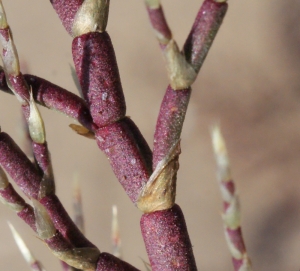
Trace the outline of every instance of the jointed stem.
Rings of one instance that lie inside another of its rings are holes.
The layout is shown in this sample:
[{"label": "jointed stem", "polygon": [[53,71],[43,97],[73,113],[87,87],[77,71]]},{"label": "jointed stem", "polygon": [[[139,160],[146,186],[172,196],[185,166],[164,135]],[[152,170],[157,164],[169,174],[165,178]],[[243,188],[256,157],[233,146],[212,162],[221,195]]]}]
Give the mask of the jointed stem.
[{"label": "jointed stem", "polygon": [[218,177],[219,184],[223,201],[223,214],[222,214],[224,226],[224,232],[228,247],[232,256],[232,259],[235,271],[252,271],[251,263],[247,253],[241,229],[240,214],[239,201],[233,180],[232,181],[229,159],[227,153],[226,146],[219,127],[215,126],[212,132],[212,138],[213,146],[217,163]]},{"label": "jointed stem", "polygon": [[[212,0],[205,0],[189,36],[183,53],[180,52],[176,43],[172,38],[171,32],[165,19],[162,8],[158,1],[146,1],[147,9],[151,23],[159,42],[166,62],[170,84],[168,87],[161,106],[158,118],[154,138],[153,163],[154,171],[160,163],[168,154],[175,144],[179,141],[184,120],[191,92],[191,85],[195,79],[202,63],[210,47],[225,14],[227,7],[227,3],[218,4]],[[179,216],[176,211],[176,204],[172,209],[168,209],[148,214],[143,216],[141,224],[142,231],[147,250],[153,270],[197,270],[191,246],[186,228],[184,222],[183,214]],[[200,27],[201,29],[202,39],[199,40],[190,38],[197,32]],[[203,57],[196,57],[197,61],[191,60],[185,56],[190,54]],[[171,177],[166,175],[165,183],[167,189]],[[174,191],[176,186],[176,173],[172,178]],[[176,238],[169,236],[170,232],[179,234]],[[178,216],[180,219],[180,225],[174,222]],[[147,230],[149,227],[155,229],[153,233]],[[173,238],[176,239],[176,243],[172,242]],[[147,223],[143,222],[147,216]]]},{"label": "jointed stem", "polygon": [[[173,38],[165,17],[159,0],[146,0],[148,14],[166,62],[170,82],[161,106],[154,137],[153,159],[150,148],[133,121],[126,114],[126,105],[114,50],[109,36],[106,30],[109,8],[109,0],[50,0],[66,29],[73,38],[72,49],[75,68],[81,87],[83,99],[40,78],[30,75],[23,75],[20,71],[17,53],[2,5],[0,0],[0,35],[3,49],[4,71],[0,70],[0,88],[5,91],[14,93],[21,103],[32,142],[32,148],[37,166],[29,160],[8,135],[0,132],[0,165],[7,171],[22,190],[33,202],[34,210],[13,190],[12,186],[4,181],[3,187],[0,186],[0,193],[5,202],[12,203],[19,213],[26,209],[27,214],[22,217],[38,234],[58,258],[79,269],[98,271],[138,271],[134,267],[107,253],[102,253],[85,237],[71,220],[55,194],[53,173],[43,121],[36,106],[35,101],[45,106],[62,112],[78,120],[96,140],[99,147],[109,159],[114,172],[129,197],[144,214],[141,220],[141,229],[153,271],[169,270],[196,271],[197,269],[183,214],[179,206],[175,204],[177,171],[179,167],[178,159],[180,152],[180,136],[191,93],[191,85],[195,80],[227,10],[226,1],[205,0],[199,12],[182,52]],[[242,260],[238,257],[239,268],[246,266],[245,253],[241,250]],[[231,228],[226,224],[228,237],[234,231],[234,237],[238,235],[238,228]]]}]

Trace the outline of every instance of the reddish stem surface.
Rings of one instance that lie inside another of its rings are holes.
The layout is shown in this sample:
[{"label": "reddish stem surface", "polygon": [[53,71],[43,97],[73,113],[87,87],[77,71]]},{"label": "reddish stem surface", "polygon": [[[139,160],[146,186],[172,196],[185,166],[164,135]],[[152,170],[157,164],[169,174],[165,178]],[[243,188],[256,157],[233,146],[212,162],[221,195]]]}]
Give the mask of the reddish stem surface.
[{"label": "reddish stem surface", "polygon": [[72,34],[72,28],[75,16],[78,10],[82,4],[84,0],[71,0],[73,1],[67,0],[50,0],[51,3],[56,12],[65,28],[70,35]]},{"label": "reddish stem surface", "polygon": [[20,188],[23,192],[26,195],[30,198],[32,197],[37,199],[40,188],[40,184],[42,176],[36,170],[33,164],[29,161],[27,157],[11,138],[5,133],[1,132],[0,135],[0,164],[16,183]]},{"label": "reddish stem surface", "polygon": [[[170,29],[165,18],[165,17],[162,6],[159,6],[159,8],[151,8],[147,7],[147,10],[150,21],[153,28],[157,34],[161,37],[163,37],[163,40],[169,40],[172,38],[172,34]],[[165,45],[160,38],[159,41],[163,47],[164,44]]]},{"label": "reddish stem surface", "polygon": [[[233,244],[240,253],[244,254],[246,253],[246,249],[242,233],[241,227],[238,228],[233,230],[228,228],[224,230],[226,230],[231,243]],[[233,257],[232,256],[233,267],[234,265],[234,270],[239,271],[241,266],[242,266],[244,259],[237,259]]]},{"label": "reddish stem surface", "polygon": [[196,271],[197,269],[193,253],[192,248],[183,214],[179,206],[175,205],[171,209],[144,214],[141,219],[141,229],[144,240],[151,265],[153,271]]},{"label": "reddish stem surface", "polygon": [[[0,135],[0,163],[1,165],[17,184],[24,193],[24,194],[37,200],[39,200],[40,183],[41,183],[42,175],[36,169],[27,157],[9,136],[2,132]],[[43,197],[40,201],[46,208],[50,216],[56,227],[66,239],[70,241],[75,247],[95,247],[90,241],[89,242],[76,226],[63,207],[58,198],[54,195]]]},{"label": "reddish stem surface", "polygon": [[74,247],[66,240],[64,238],[61,234],[61,233],[57,231],[55,235],[52,237],[48,239],[44,240],[44,242],[48,245],[51,250],[58,251],[65,251],[72,250]]},{"label": "reddish stem surface", "polygon": [[228,4],[224,2],[222,3],[218,3],[213,0],[205,0],[202,5],[198,13],[189,35],[184,46],[183,52],[184,52],[187,61],[192,64],[192,65],[197,73],[199,71],[205,59],[215,37],[221,25],[226,13],[228,6]]},{"label": "reddish stem surface", "polygon": [[186,112],[190,97],[191,92],[191,88],[186,89],[182,90],[173,90],[169,85],[164,97],[161,105],[154,136],[153,161],[153,170],[161,160],[166,157],[169,152],[171,148],[180,138],[181,133],[183,124],[185,118]]},{"label": "reddish stem surface", "polygon": [[46,142],[43,144],[32,142],[32,148],[37,162],[40,169],[41,169],[43,173],[47,173],[49,170],[49,165],[51,168],[51,163],[50,152],[48,151],[47,142]]},{"label": "reddish stem surface", "polygon": [[35,218],[34,212],[32,207],[28,205],[21,211],[16,214],[27,224],[35,231],[36,231]]},{"label": "reddish stem surface", "polygon": [[16,204],[17,205],[23,208],[22,210],[17,212],[17,214],[21,219],[25,221],[25,223],[29,225],[35,232],[36,230],[35,220],[33,208],[25,202],[25,201],[15,190],[11,184],[9,184],[6,188],[2,189],[0,189],[0,196],[5,199],[5,201],[14,205]]},{"label": "reddish stem surface", "polygon": [[[92,131],[97,127],[93,124],[91,116],[85,102],[81,98],[74,94],[46,80],[39,77],[33,75],[25,74],[24,78],[27,84],[32,87],[33,95],[35,101],[42,105],[46,107],[60,112],[76,120],[88,129]],[[4,71],[0,69],[0,90],[12,94],[13,94],[7,85],[6,79]]]},{"label": "reddish stem surface", "polygon": [[139,271],[138,269],[114,256],[110,254],[106,253],[101,253],[98,261],[96,271]]},{"label": "reddish stem surface", "polygon": [[126,107],[116,59],[112,43],[107,32],[91,32],[75,38],[72,46],[73,58],[77,74],[81,87],[83,95],[89,106],[94,123],[101,127],[114,123],[124,117],[126,112]]},{"label": "reddish stem surface", "polygon": [[8,76],[8,80],[9,80],[11,84],[14,89],[15,92],[24,99],[28,101],[29,101],[29,97],[30,98],[28,89],[27,84],[24,78],[22,73],[21,73],[17,76]]},{"label": "reddish stem surface", "polygon": [[99,147],[108,157],[114,172],[127,194],[134,203],[136,202],[143,186],[149,179],[151,172],[151,152],[146,142],[133,122],[129,118],[125,118],[120,121],[102,128],[99,128],[96,133],[96,140]]},{"label": "reddish stem surface", "polygon": [[73,246],[78,247],[95,247],[81,232],[76,226],[68,214],[59,200],[56,195],[47,196],[40,200],[40,202],[47,210],[53,222],[55,227]]},{"label": "reddish stem surface", "polygon": [[73,41],[72,52],[77,74],[79,79],[84,97],[88,104],[94,123],[100,127],[96,133],[96,138],[98,146],[107,155],[109,159],[115,174],[132,201],[136,202],[138,196],[143,186],[149,178],[151,173],[151,152],[146,142],[136,126],[129,118],[125,118],[126,107],[114,50],[109,35],[105,32],[101,33],[97,32],[92,32],[76,37]]},{"label": "reddish stem surface", "polygon": [[58,86],[53,84],[48,81],[43,79],[36,76],[26,74],[24,77],[28,84],[32,87],[34,99],[39,103],[49,108],[63,113],[70,117],[75,119],[88,129],[93,131],[95,127],[92,121],[91,116],[85,102],[81,98],[74,94]]}]

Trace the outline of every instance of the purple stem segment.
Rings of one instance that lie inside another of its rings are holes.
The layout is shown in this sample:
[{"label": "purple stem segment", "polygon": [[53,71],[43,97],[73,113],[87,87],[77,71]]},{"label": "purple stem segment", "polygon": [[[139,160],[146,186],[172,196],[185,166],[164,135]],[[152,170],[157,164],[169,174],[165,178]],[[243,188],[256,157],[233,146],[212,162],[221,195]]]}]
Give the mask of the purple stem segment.
[{"label": "purple stem segment", "polygon": [[33,208],[25,202],[25,201],[15,190],[11,184],[9,184],[6,188],[2,189],[0,189],[0,195],[6,202],[11,204],[20,206],[22,209],[21,211],[17,211],[17,215],[27,224],[35,231],[36,231],[35,218]]},{"label": "purple stem segment", "polygon": [[71,250],[74,248],[68,241],[64,239],[60,232],[57,231],[55,235],[53,237],[44,240],[45,242],[51,250],[58,251],[62,251],[60,252]]},{"label": "purple stem segment", "polygon": [[97,266],[96,271],[139,271],[138,269],[114,256],[110,254],[106,253],[101,253],[97,263]]},{"label": "purple stem segment", "polygon": [[[89,130],[93,131],[97,127],[93,124],[91,116],[85,102],[81,98],[74,94],[46,80],[33,75],[25,74],[24,78],[27,84],[32,87],[33,95],[35,101],[41,105],[46,107],[60,112],[76,120]],[[5,74],[3,70],[4,69],[0,69],[0,90],[12,94],[13,94],[7,85]]]},{"label": "purple stem segment", "polygon": [[[227,233],[227,235],[230,239],[231,244],[232,244],[236,247],[239,252],[243,254],[246,253],[246,249],[242,234],[241,227],[236,228],[238,229],[228,229],[230,228],[225,229]],[[239,271],[241,266],[243,265],[244,259],[237,259],[233,257],[232,256],[232,260],[234,268],[235,271]]]},{"label": "purple stem segment", "polygon": [[161,105],[154,136],[153,161],[153,169],[155,169],[157,165],[169,152],[171,148],[180,138],[181,133],[183,124],[185,117],[191,93],[191,88],[186,89],[182,90],[173,90],[171,86],[168,86],[164,97]]},{"label": "purple stem segment", "polygon": [[136,202],[143,186],[148,180],[151,174],[151,152],[146,142],[133,121],[126,117],[120,121],[102,128],[99,128],[96,133],[96,140],[99,147],[106,155],[109,159],[114,172],[127,194],[134,203]]},{"label": "purple stem segment", "polygon": [[126,112],[126,107],[116,59],[112,43],[110,38],[107,32],[91,32],[75,38],[72,46],[73,58],[76,70],[84,97],[90,108],[90,110],[94,123],[101,127],[111,124],[123,118]]},{"label": "purple stem segment", "polygon": [[[154,138],[153,161],[153,167],[155,170],[157,163],[163,159],[176,141],[180,139],[183,124],[191,92],[190,88],[182,90],[174,90],[168,85],[160,110],[157,122]],[[201,7],[191,31],[184,46],[184,53],[187,61],[192,65],[196,72],[200,72],[199,71],[225,15],[228,6],[227,3],[218,3],[213,0],[205,0]],[[149,13],[150,20],[154,28],[158,29],[157,25],[162,25],[168,27],[164,19],[162,11],[161,12],[160,19],[155,19],[155,13]],[[155,22],[159,20],[159,24]]]},{"label": "purple stem segment", "polygon": [[185,221],[182,211],[178,205],[174,205],[171,209],[145,214],[141,217],[141,227],[142,233],[151,265],[153,271],[197,271],[196,265]]},{"label": "purple stem segment", "polygon": [[51,163],[50,154],[48,150],[47,143],[46,141],[44,144],[41,144],[33,142],[32,142],[32,148],[38,165],[42,172],[48,174],[50,169],[49,170],[49,165],[51,168]]},{"label": "purple stem segment", "polygon": [[37,200],[40,188],[40,184],[42,176],[36,170],[34,166],[27,157],[10,137],[6,133],[0,132],[0,164],[16,183],[23,192],[26,195],[30,198],[33,197]]},{"label": "purple stem segment", "polygon": [[132,201],[136,202],[142,188],[149,178],[152,170],[151,162],[152,156],[150,149],[135,124],[130,119],[125,117],[126,109],[125,100],[120,79],[117,63],[113,47],[109,35],[105,32],[92,32],[76,37],[73,41],[72,51],[76,70],[85,100],[87,101],[94,123],[100,127],[96,132],[96,138],[98,146],[106,154],[109,159],[115,174]]},{"label": "purple stem segment", "polygon": [[73,1],[67,0],[50,0],[50,1],[52,5],[59,17],[62,23],[69,34],[72,35],[72,28],[74,20],[75,17],[78,10],[81,6],[84,1],[85,0],[71,0]]},{"label": "purple stem segment", "polygon": [[147,5],[147,10],[150,21],[154,30],[158,36],[159,38],[160,45],[162,46],[166,45],[168,41],[172,38],[172,34],[170,29],[165,18],[162,6],[159,6],[159,8],[149,8]]},{"label": "purple stem segment", "polygon": [[8,79],[10,82],[16,93],[24,99],[28,101],[29,101],[29,94],[27,85],[26,81],[25,81],[22,73],[21,73],[17,76],[13,76],[9,75],[8,78]]},{"label": "purple stem segment", "polygon": [[81,98],[74,94],[58,86],[53,84],[46,80],[32,75],[26,74],[24,77],[28,84],[32,87],[34,99],[42,105],[55,110],[61,112],[74,119],[75,119],[88,129],[92,131],[95,129],[91,116],[85,102]]},{"label": "purple stem segment", "polygon": [[36,231],[35,218],[33,208],[29,205],[28,205],[21,211],[16,214],[28,225],[35,231]]},{"label": "purple stem segment", "polygon": [[221,25],[226,13],[228,6],[228,4],[224,2],[222,3],[218,3],[213,0],[205,0],[202,5],[198,13],[189,35],[185,43],[183,51],[185,55],[186,60],[192,65],[196,72],[199,71],[205,59],[215,37]]},{"label": "purple stem segment", "polygon": [[95,247],[81,232],[76,226],[64,208],[60,201],[56,195],[47,196],[40,200],[40,203],[46,208],[48,213],[52,220],[56,229],[74,246],[78,248],[79,247]]},{"label": "purple stem segment", "polygon": [[[42,178],[42,174],[38,172],[28,158],[8,135],[2,132],[0,134],[0,164],[16,183],[28,198],[33,198],[38,200],[40,188],[40,183]],[[66,239],[70,241],[75,247],[95,247],[90,241],[89,242],[76,226],[67,213],[58,198],[54,195],[43,197],[40,201],[46,208],[50,216],[56,227]]]},{"label": "purple stem segment", "polygon": [[[224,230],[226,231],[226,235],[229,239],[230,244],[231,244],[242,254],[246,254],[246,248],[243,236],[241,227],[239,227],[235,229],[231,229],[227,226]],[[224,181],[220,183],[220,185],[225,187],[222,189],[226,189],[231,195],[232,196],[234,196],[236,192],[235,184],[232,179],[229,181]],[[244,262],[243,258],[239,259],[232,257],[233,266],[235,271],[240,271],[240,269]],[[223,205],[224,215],[230,206],[228,202],[224,201],[223,200]]]}]

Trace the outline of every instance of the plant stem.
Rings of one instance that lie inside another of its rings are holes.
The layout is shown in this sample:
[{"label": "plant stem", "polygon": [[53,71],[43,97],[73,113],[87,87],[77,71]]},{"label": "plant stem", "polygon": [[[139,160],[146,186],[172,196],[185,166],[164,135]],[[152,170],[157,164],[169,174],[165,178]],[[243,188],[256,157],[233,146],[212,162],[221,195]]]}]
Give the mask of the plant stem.
[{"label": "plant stem", "polygon": [[227,1],[223,1],[220,3],[214,0],[205,0],[202,5],[198,13],[189,35],[185,43],[184,47],[183,52],[187,61],[191,64],[195,71],[198,73],[206,57],[208,52],[211,47],[215,37],[222,23],[227,11],[228,7]]},{"label": "plant stem", "polygon": [[[10,137],[1,131],[0,136],[0,163],[1,165],[16,183],[24,193],[26,195],[31,198],[38,200],[41,187],[42,176],[35,168],[26,156]],[[55,224],[55,226],[63,235],[67,239],[77,247],[95,247],[92,243],[85,238],[75,225],[65,210],[56,196],[52,194],[45,197],[39,200],[46,206]]]},{"label": "plant stem", "polygon": [[113,47],[109,36],[106,31],[102,33],[96,32],[92,32],[76,37],[73,41],[72,46],[73,58],[83,95],[88,105],[94,122],[99,128],[116,122],[125,117],[126,107],[117,64]]},{"label": "plant stem", "polygon": [[227,244],[231,254],[234,267],[234,271],[252,271],[251,263],[247,253],[244,241],[242,234],[240,218],[241,214],[240,213],[239,201],[233,180],[232,181],[230,164],[225,143],[219,127],[217,126],[212,129],[212,140],[217,164],[219,187],[220,185],[221,194],[223,201],[223,212],[222,216],[224,225],[224,231]]},{"label": "plant stem", "polygon": [[[74,94],[46,80],[33,75],[25,74],[24,77],[28,86],[31,86],[33,94],[34,100],[41,105],[53,110],[58,111],[76,120],[89,130],[93,132],[95,124],[94,126],[91,116],[85,102],[81,98]],[[0,67],[0,90],[8,93],[13,94],[7,85],[4,71]]]},{"label": "plant stem", "polygon": [[141,227],[142,233],[151,265],[153,271],[169,271],[173,270],[188,271],[196,271],[197,269],[193,253],[192,248],[183,214],[179,206],[175,205],[171,209],[154,212],[148,214],[144,214],[141,219]]}]

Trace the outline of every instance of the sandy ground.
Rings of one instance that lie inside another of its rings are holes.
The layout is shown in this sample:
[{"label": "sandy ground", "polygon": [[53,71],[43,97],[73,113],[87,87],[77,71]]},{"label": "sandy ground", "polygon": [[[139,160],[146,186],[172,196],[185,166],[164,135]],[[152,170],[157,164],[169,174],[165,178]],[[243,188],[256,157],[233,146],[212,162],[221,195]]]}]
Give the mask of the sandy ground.
[{"label": "sandy ground", "polygon": [[[243,226],[247,247],[255,269],[264,271],[299,270],[300,229],[300,110],[299,75],[300,37],[299,0],[252,1],[230,1],[228,14],[195,84],[182,138],[182,153],[180,160],[177,201],[184,211],[199,270],[232,270],[231,260],[223,236],[221,218],[221,202],[215,176],[215,167],[209,135],[209,127],[216,122],[220,122],[227,142],[234,176],[240,194],[243,216]],[[78,174],[81,180],[86,224],[86,235],[103,251],[111,251],[110,231],[111,223],[111,206],[116,203],[119,208],[123,253],[124,259],[144,270],[142,259],[147,259],[139,227],[140,212],[132,205],[113,175],[106,158],[97,148],[95,142],[77,136],[67,126],[74,121],[59,114],[42,109],[54,166],[58,194],[68,211],[72,212],[71,189],[74,173]],[[158,109],[167,83],[166,73],[157,43],[149,25],[142,1],[133,0],[119,1],[112,1],[108,30],[114,43],[127,102],[128,114],[138,125],[151,146]],[[20,1],[3,0],[24,70],[49,80],[69,90],[77,92],[69,72],[72,64],[71,40],[61,25],[49,2],[40,0]],[[12,240],[6,221],[10,220],[22,234],[36,255],[44,264],[48,270],[59,270],[59,263],[29,228],[4,206],[0,206],[1,212],[0,229],[0,270],[29,270]],[[183,44],[200,4],[198,1],[167,0],[163,2],[169,23],[179,44]],[[20,109],[15,97],[1,93],[0,106],[0,119],[1,129],[10,134],[20,145]]]}]

